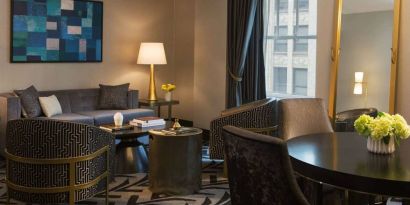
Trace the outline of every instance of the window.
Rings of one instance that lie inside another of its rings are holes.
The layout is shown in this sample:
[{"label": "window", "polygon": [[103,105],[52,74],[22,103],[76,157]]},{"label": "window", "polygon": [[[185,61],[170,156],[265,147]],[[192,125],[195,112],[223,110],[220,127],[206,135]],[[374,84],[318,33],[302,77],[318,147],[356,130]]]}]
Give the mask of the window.
[{"label": "window", "polygon": [[[315,97],[316,67],[316,48],[317,0],[265,0],[267,5],[265,15],[267,29],[265,40],[266,43],[265,48],[266,88],[267,96],[282,98],[306,96],[311,97]],[[294,12],[289,12],[292,8]]]},{"label": "window", "polygon": [[300,11],[307,11],[309,8],[309,0],[296,0],[295,3],[295,8]]},{"label": "window", "polygon": [[279,52],[286,53],[288,49],[287,50],[288,43],[286,37],[288,34],[288,27],[286,26],[276,26],[275,28],[275,32],[277,37],[275,40],[274,50],[275,52]]},{"label": "window", "polygon": [[274,86],[273,88],[274,92],[287,94],[286,93],[287,91],[287,68],[285,67],[275,67],[274,70],[274,77],[273,75],[274,81]]},{"label": "window", "polygon": [[302,95],[306,96],[307,94],[307,90],[308,74],[307,69],[303,68],[294,68],[293,71],[293,94],[296,95]]},{"label": "window", "polygon": [[296,36],[295,34],[294,52],[307,52],[308,50],[308,37],[309,39],[308,32],[308,27],[307,25],[303,25],[301,26],[295,26],[294,29]]},{"label": "window", "polygon": [[279,8],[279,12],[284,13],[288,12],[288,0],[277,0],[277,4],[278,4],[277,8]]}]

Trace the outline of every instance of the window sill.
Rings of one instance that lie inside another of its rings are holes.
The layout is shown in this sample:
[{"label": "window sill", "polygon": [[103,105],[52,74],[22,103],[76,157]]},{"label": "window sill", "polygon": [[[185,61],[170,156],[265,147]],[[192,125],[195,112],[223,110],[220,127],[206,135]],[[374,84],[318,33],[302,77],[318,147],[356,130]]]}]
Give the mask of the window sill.
[{"label": "window sill", "polygon": [[289,94],[273,93],[267,93],[267,97],[270,97],[280,99],[295,98],[312,98],[315,96],[311,96],[297,95]]}]

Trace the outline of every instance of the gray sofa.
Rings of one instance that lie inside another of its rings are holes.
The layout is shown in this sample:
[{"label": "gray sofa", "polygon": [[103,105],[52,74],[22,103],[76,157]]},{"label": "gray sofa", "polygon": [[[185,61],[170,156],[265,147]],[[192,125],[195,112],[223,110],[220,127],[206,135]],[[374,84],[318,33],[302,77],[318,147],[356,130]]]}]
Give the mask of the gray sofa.
[{"label": "gray sofa", "polygon": [[[99,110],[98,107],[100,89],[94,89],[60,90],[54,91],[40,91],[40,96],[45,96],[56,95],[62,107],[63,114],[51,117],[50,119],[75,122],[98,126],[105,124],[113,124],[113,115],[117,112],[121,112],[124,116],[124,124],[135,118],[155,115],[154,111],[150,109],[144,109],[138,108],[138,90],[130,90],[128,93],[128,110]],[[21,106],[19,97],[17,97],[12,93],[4,93],[0,95],[0,154],[3,155],[4,153],[6,134],[6,130],[7,122],[11,120],[20,119],[22,115]]]}]

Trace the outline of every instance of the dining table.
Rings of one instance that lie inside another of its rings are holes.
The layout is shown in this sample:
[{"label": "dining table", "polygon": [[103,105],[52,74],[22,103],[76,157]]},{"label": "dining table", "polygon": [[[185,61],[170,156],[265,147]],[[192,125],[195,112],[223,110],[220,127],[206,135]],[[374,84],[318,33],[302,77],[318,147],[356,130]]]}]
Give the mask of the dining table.
[{"label": "dining table", "polygon": [[367,150],[367,138],[354,132],[334,132],[332,133],[323,133],[300,136],[291,139],[287,141],[288,150],[294,171],[300,175],[314,181],[338,187],[345,190],[376,195],[410,198],[410,140],[403,140],[397,145],[395,152],[388,154],[375,154]]}]

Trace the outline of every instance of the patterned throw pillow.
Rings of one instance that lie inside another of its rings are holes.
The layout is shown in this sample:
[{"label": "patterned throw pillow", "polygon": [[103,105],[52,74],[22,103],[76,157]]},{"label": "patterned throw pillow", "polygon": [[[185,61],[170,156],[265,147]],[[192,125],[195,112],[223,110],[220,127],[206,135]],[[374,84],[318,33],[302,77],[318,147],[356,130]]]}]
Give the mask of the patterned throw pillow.
[{"label": "patterned throw pillow", "polygon": [[129,83],[115,86],[103,85],[100,84],[99,107],[101,109],[119,109],[123,110],[128,109],[128,97]]},{"label": "patterned throw pillow", "polygon": [[23,111],[23,116],[26,118],[31,118],[38,117],[42,115],[42,111],[39,100],[39,94],[35,87],[34,86],[30,86],[30,87],[24,90],[16,90],[14,91],[18,96],[20,99]]}]

